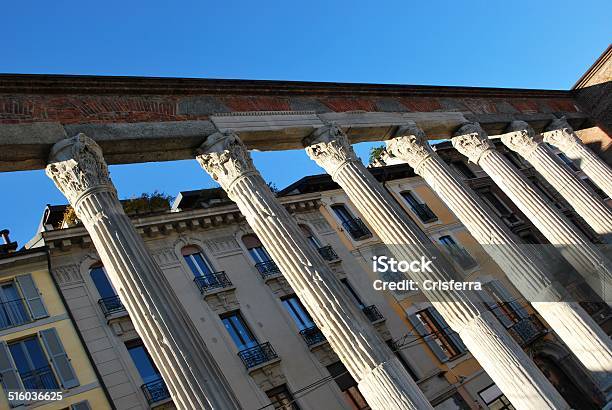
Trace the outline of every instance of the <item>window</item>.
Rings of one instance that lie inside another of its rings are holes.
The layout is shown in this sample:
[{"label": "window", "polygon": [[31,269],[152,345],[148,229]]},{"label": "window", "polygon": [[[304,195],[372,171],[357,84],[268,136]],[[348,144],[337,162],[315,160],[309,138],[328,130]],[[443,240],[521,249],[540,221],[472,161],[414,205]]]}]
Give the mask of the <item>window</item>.
[{"label": "window", "polygon": [[517,322],[529,316],[525,310],[498,280],[493,280],[482,285],[488,294],[485,301],[491,310],[502,324],[508,328],[512,326]]},{"label": "window", "polygon": [[436,356],[440,361],[444,362],[461,354],[467,350],[457,333],[452,330],[438,312],[434,308],[430,307],[408,316],[416,331],[420,334]]},{"label": "window", "polygon": [[494,193],[488,190],[486,191],[481,191],[480,195],[484,200],[493,210],[496,214],[506,221],[507,224],[511,226],[521,222],[521,221],[503,201]]},{"label": "window", "polygon": [[42,389],[57,389],[58,385],[48,360],[37,337],[32,337],[8,344],[9,349],[24,387],[29,390]]},{"label": "window", "polygon": [[250,255],[254,259],[256,263],[268,262],[272,260],[270,256],[265,248],[258,238],[254,235],[245,235],[242,239],[244,244],[248,250]]},{"label": "window", "polygon": [[499,388],[494,384],[485,389],[478,393],[481,398],[489,409],[496,410],[514,410],[514,408],[503,394]]},{"label": "window", "polygon": [[0,329],[4,329],[10,327],[20,325],[29,322],[30,318],[20,294],[16,283],[11,281],[0,284]]},{"label": "window", "polygon": [[464,269],[468,269],[473,268],[476,264],[476,262],[466,250],[458,245],[454,239],[450,235],[446,235],[439,238],[440,243],[444,246],[453,259]]},{"label": "window", "polygon": [[519,169],[523,168],[523,164],[521,160],[515,152],[510,151],[506,151],[503,155],[507,160],[517,168]]},{"label": "window", "polygon": [[537,245],[542,244],[542,240],[541,242],[533,233],[530,232],[520,233],[520,237],[524,243],[533,245]]},{"label": "window", "polygon": [[345,286],[346,289],[358,306],[359,308],[363,310],[366,306],[362,301],[359,296],[350,284],[346,278],[342,278],[344,279],[340,279],[341,283]]},{"label": "window", "polygon": [[535,179],[532,179],[531,181],[535,187],[538,192],[546,199],[555,205],[559,209],[563,208],[562,204],[555,198],[552,195],[542,184],[539,180]]},{"label": "window", "polygon": [[411,208],[421,221],[425,223],[430,223],[436,221],[438,218],[429,207],[428,205],[420,202],[414,195],[411,191],[404,191],[399,194],[406,200],[406,201]]},{"label": "window", "polygon": [[259,345],[256,339],[242,317],[239,312],[235,312],[223,316],[222,321],[225,327],[239,351]]},{"label": "window", "polygon": [[321,243],[307,226],[303,225],[299,225],[300,229],[301,229],[305,236],[313,246],[317,249],[323,248]]},{"label": "window", "polygon": [[293,295],[285,298],[282,300],[282,304],[291,316],[300,331],[315,326],[314,322],[306,310],[301,303],[297,296]]},{"label": "window", "polygon": [[341,222],[349,222],[354,219],[353,215],[349,212],[345,205],[341,204],[336,204],[338,205],[332,205],[332,209]]},{"label": "window", "polygon": [[564,163],[569,166],[571,170],[575,172],[579,171],[579,169],[571,159],[567,157],[564,153],[559,152],[557,155],[562,161]]},{"label": "window", "polygon": [[140,340],[129,343],[126,343],[126,347],[135,366],[144,383],[148,383],[160,380],[161,379],[161,375],[154,363],[147,350],[141,341]]},{"label": "window", "polygon": [[371,237],[371,233],[364,223],[359,218],[355,218],[350,212],[344,204],[338,204],[330,206],[331,208],[341,223],[343,228],[349,233],[352,238],[356,240],[360,240],[365,239]]},{"label": "window", "polygon": [[344,365],[340,362],[337,362],[326,367],[342,392],[345,400],[351,409],[356,410],[369,410],[370,408],[360,391],[357,384]]},{"label": "window", "polygon": [[469,179],[474,178],[476,178],[476,175],[474,173],[466,163],[462,161],[453,161],[452,160],[451,165],[465,177]]},{"label": "window", "polygon": [[182,249],[181,252],[185,261],[189,267],[195,277],[199,277],[204,276],[209,277],[214,276],[214,270],[208,260],[198,248],[194,246],[187,246]]},{"label": "window", "polygon": [[99,294],[102,299],[115,297],[117,294],[114,288],[110,282],[103,266],[101,265],[94,265],[90,270],[90,275]]},{"label": "window", "polygon": [[272,404],[274,409],[291,410],[300,410],[299,405],[295,402],[291,393],[288,389],[286,385],[282,385],[267,391],[266,394],[270,400]]},{"label": "window", "polygon": [[418,377],[415,372],[412,368],[407,362],[403,356],[400,351],[402,347],[397,345],[393,340],[387,340],[385,343],[387,344],[394,354],[398,359],[402,365],[409,374],[414,381],[418,381]]}]

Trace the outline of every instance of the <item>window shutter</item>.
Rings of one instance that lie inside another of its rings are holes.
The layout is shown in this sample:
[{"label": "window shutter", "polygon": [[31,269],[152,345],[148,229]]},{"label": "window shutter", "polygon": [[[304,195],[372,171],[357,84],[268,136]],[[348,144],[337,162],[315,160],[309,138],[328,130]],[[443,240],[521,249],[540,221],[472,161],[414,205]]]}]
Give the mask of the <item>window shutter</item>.
[{"label": "window shutter", "polygon": [[434,339],[436,338],[433,335],[429,334],[424,326],[416,315],[412,314],[413,315],[408,315],[408,319],[412,324],[417,332],[422,336],[424,340],[438,359],[442,362],[448,361],[448,358],[446,354],[439,346]]},{"label": "window shutter", "polygon": [[508,304],[509,307],[516,313],[519,318],[524,318],[528,317],[527,311],[523,308],[521,304],[517,302],[513,296],[509,292],[498,280],[493,280],[495,281],[490,282],[491,287],[501,300]]},{"label": "window shutter", "polygon": [[30,274],[26,274],[15,277],[15,279],[18,284],[30,311],[30,313],[33,319],[37,319],[48,316],[48,313],[43,303],[42,298]]},{"label": "window shutter", "polygon": [[431,314],[434,319],[440,326],[442,331],[453,343],[461,352],[468,351],[457,332],[452,329],[438,312],[433,308],[428,308],[428,312]]},{"label": "window shutter", "polygon": [[59,378],[61,383],[64,388],[71,388],[79,385],[78,380],[68,357],[58,336],[57,331],[53,328],[40,331],[39,333],[42,339],[53,366]]},{"label": "window shutter", "polygon": [[[5,342],[0,342],[0,375],[3,386],[6,391],[23,391],[24,387],[9,349]],[[22,402],[12,401],[11,406],[17,406],[24,403]]]},{"label": "window shutter", "polygon": [[[490,295],[482,294],[481,293],[481,297],[500,322],[507,328],[511,326],[514,323],[504,312],[497,301],[496,297],[501,298],[493,284],[496,281],[485,283],[485,288]],[[501,302],[506,302],[503,298]]]},{"label": "window shutter", "polygon": [[88,401],[86,400],[71,405],[70,410],[91,410],[91,408]]}]

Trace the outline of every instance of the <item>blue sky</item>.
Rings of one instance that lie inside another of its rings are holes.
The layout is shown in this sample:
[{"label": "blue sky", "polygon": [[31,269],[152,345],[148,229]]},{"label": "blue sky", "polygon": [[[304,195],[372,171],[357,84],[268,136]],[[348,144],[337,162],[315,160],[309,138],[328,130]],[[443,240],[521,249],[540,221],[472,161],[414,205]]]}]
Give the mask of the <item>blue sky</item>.
[{"label": "blue sky", "polygon": [[[505,1],[316,1],[300,2],[274,1],[117,1],[91,2],[57,1],[3,2],[0,23],[3,32],[0,53],[0,73],[49,73],[263,79],[568,89],[612,41],[612,1]],[[4,192],[0,207],[0,228],[11,228],[13,238],[24,244],[35,232],[45,204],[67,202],[41,170],[0,174],[0,185]],[[112,166],[111,174],[122,198],[157,190],[176,196],[179,191],[213,186],[212,181],[194,161]],[[322,172],[302,151],[254,153],[255,162],[265,177],[281,188],[305,175]],[[361,144],[356,148],[359,154],[366,158],[369,144]]]}]

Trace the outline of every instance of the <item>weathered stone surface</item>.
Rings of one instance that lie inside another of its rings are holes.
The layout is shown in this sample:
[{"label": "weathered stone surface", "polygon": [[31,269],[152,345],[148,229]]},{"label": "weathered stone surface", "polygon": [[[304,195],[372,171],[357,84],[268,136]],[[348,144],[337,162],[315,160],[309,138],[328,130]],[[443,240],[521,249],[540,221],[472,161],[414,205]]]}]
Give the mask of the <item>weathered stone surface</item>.
[{"label": "weathered stone surface", "polygon": [[231,110],[217,98],[212,96],[195,96],[189,97],[181,98],[178,103],[177,113],[181,115],[194,116],[204,116],[219,113],[231,112]]}]

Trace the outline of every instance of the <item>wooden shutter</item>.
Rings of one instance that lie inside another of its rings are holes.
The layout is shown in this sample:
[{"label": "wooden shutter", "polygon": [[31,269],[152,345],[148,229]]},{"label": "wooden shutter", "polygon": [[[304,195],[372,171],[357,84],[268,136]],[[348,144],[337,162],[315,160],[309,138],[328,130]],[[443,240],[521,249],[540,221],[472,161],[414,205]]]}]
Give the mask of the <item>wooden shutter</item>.
[{"label": "wooden shutter", "polygon": [[[0,342],[0,375],[5,391],[23,391],[24,387],[7,344],[4,342]],[[13,407],[24,403],[21,402],[11,402]]]},{"label": "wooden shutter", "polygon": [[408,316],[409,321],[411,322],[418,334],[422,336],[424,340],[438,359],[442,362],[448,361],[448,357],[444,351],[437,343],[434,335],[428,333],[425,327],[418,317],[414,313]]},{"label": "wooden shutter", "polygon": [[71,405],[70,408],[70,410],[91,410],[91,408],[88,401],[86,400]]},{"label": "wooden shutter", "polygon": [[26,274],[15,277],[15,279],[28,306],[33,319],[37,319],[48,316],[48,313],[45,307],[40,294],[30,274]]},{"label": "wooden shutter", "polygon": [[60,340],[58,336],[57,331],[53,328],[40,331],[39,333],[42,339],[51,362],[59,378],[61,383],[64,388],[71,388],[79,385],[79,383],[73,368]]},{"label": "wooden shutter", "polygon": [[441,328],[442,332],[448,337],[457,348],[459,350],[462,352],[468,351],[457,332],[452,329],[438,312],[433,308],[428,308],[428,311]]}]

